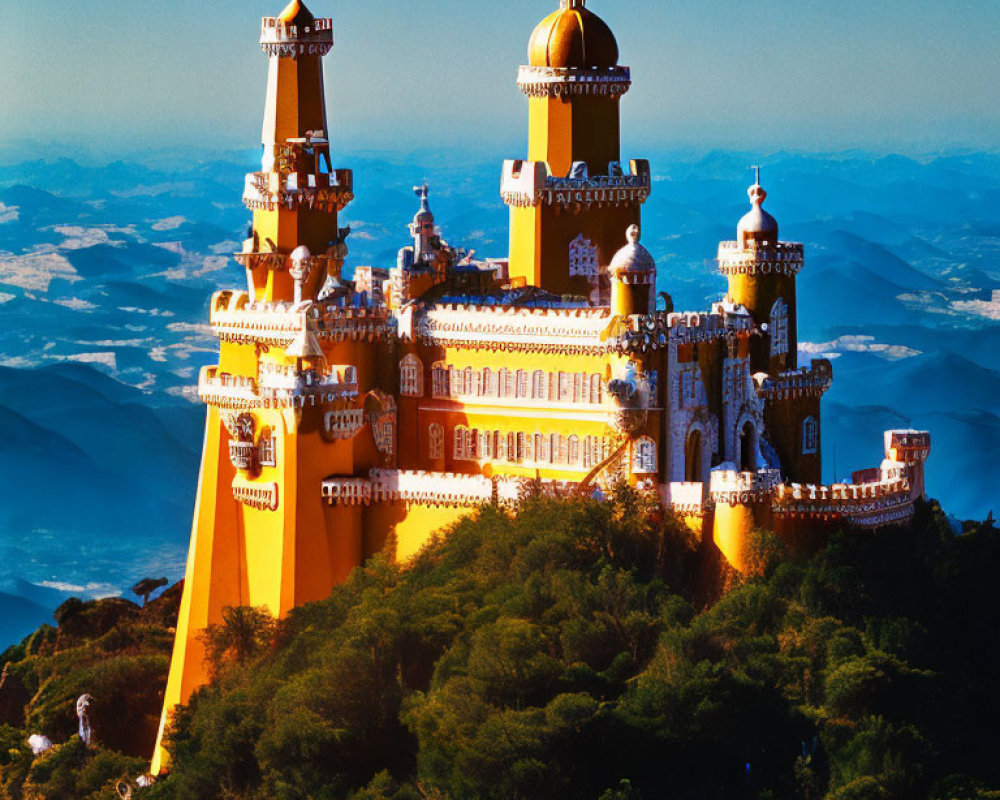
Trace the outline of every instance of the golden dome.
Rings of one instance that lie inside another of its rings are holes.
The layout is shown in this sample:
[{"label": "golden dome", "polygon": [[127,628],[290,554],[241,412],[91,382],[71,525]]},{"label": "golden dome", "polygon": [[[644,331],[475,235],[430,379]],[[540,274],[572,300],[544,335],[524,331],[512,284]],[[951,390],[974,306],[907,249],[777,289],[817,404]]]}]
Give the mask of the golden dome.
[{"label": "golden dome", "polygon": [[278,16],[278,20],[286,25],[299,26],[311,25],[316,19],[301,0],[292,0]]},{"label": "golden dome", "polygon": [[536,28],[529,43],[529,62],[531,66],[562,68],[607,68],[618,64],[619,52],[614,34],[604,21],[585,7],[585,0],[562,0],[560,9],[547,17]]}]

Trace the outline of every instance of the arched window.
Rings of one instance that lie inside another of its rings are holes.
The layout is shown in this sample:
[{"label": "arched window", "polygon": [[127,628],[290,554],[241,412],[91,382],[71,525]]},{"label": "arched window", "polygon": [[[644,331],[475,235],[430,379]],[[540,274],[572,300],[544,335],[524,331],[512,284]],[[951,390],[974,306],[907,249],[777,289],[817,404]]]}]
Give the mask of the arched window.
[{"label": "arched window", "polygon": [[532,399],[538,400],[541,399],[545,399],[546,394],[545,389],[545,374],[542,370],[537,370],[532,374],[531,395]]},{"label": "arched window", "polygon": [[454,429],[454,456],[455,460],[462,461],[472,460],[472,455],[470,451],[470,439],[469,430],[463,426],[459,426]]},{"label": "arched window", "polygon": [[438,424],[431,424],[428,429],[429,449],[429,459],[436,460],[444,458],[444,429],[442,425]]},{"label": "arched window", "polygon": [[449,388],[449,376],[448,371],[443,362],[438,362],[432,366],[432,389],[434,398],[446,398],[450,395]]},{"label": "arched window", "polygon": [[482,381],[483,385],[483,395],[491,397],[495,397],[498,395],[497,374],[489,368],[485,368],[483,371]]},{"label": "arched window", "polygon": [[522,463],[526,460],[527,454],[527,437],[525,433],[519,432],[516,436],[516,459],[517,463]]},{"label": "arched window", "polygon": [[651,474],[657,472],[657,446],[653,439],[648,437],[644,437],[636,441],[633,452],[633,473],[638,474]]},{"label": "arched window", "polygon": [[574,398],[574,374],[559,372],[558,375],[558,394],[556,399],[560,402],[569,404],[573,402]]},{"label": "arched window", "polygon": [[473,380],[474,372],[471,367],[466,367],[463,373],[463,389],[462,393],[467,396],[474,394],[474,384]]},{"label": "arched window", "polygon": [[603,383],[601,376],[598,374],[590,375],[590,404],[598,405],[602,403]]},{"label": "arched window", "polygon": [[537,432],[534,437],[534,458],[537,463],[547,463],[549,460],[549,438],[545,435]]},{"label": "arched window", "polygon": [[685,481],[689,483],[698,483],[703,482],[702,457],[703,439],[701,431],[696,429],[691,431],[686,443],[685,450]]},{"label": "arched window", "polygon": [[507,460],[507,438],[502,432],[495,432],[494,435],[496,459],[499,461],[503,461]]},{"label": "arched window", "polygon": [[573,403],[581,403],[586,402],[585,393],[585,387],[586,375],[582,373],[575,373],[573,376]]},{"label": "arched window", "polygon": [[565,437],[560,435],[558,438],[558,457],[555,459],[559,464],[564,465],[569,462],[569,458],[568,441]]},{"label": "arched window", "polygon": [[819,447],[819,423],[816,418],[809,416],[803,421],[802,444],[802,454],[817,454]]},{"label": "arched window", "polygon": [[579,466],[581,458],[580,449],[580,440],[578,436],[573,435],[569,437],[568,444],[568,463],[572,466]]},{"label": "arched window", "polygon": [[449,388],[451,397],[459,397],[462,393],[462,375],[453,364],[449,369]]},{"label": "arched window", "polygon": [[598,257],[597,248],[580,233],[569,245],[569,276],[581,276],[595,279],[598,275]]},{"label": "arched window", "polygon": [[516,374],[517,384],[517,397],[519,398],[526,399],[530,397],[530,379],[528,373],[523,370],[518,370]]},{"label": "arched window", "polygon": [[478,437],[478,442],[477,455],[480,460],[492,460],[494,457],[494,441],[492,432],[479,432]]},{"label": "arched window", "polygon": [[422,397],[424,393],[423,388],[423,366],[417,355],[409,354],[400,361],[400,390],[402,395],[408,397]]},{"label": "arched window", "polygon": [[771,356],[786,355],[789,351],[789,309],[784,299],[780,298],[772,306],[770,317],[770,332]]}]

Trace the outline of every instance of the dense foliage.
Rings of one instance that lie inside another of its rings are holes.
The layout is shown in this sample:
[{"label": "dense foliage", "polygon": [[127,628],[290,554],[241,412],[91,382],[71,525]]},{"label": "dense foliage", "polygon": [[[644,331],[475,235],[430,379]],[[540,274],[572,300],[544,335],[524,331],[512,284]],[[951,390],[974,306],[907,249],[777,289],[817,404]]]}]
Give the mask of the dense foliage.
[{"label": "dense foliage", "polygon": [[[119,778],[138,776],[148,769],[148,758],[156,737],[181,587],[177,586],[143,608],[121,598],[89,602],[70,599],[56,610],[57,627],[45,626],[0,656],[0,800],[108,800],[119,797],[114,789]],[[76,700],[85,693],[93,696],[93,745],[87,748],[77,734]],[[55,745],[39,757],[34,757],[27,741],[32,734],[44,735]]]},{"label": "dense foliage", "polygon": [[721,600],[706,602],[726,577],[677,521],[643,507],[641,499],[625,491],[612,503],[535,501],[513,518],[489,508],[459,526],[405,570],[376,559],[325,601],[299,609],[278,626],[250,609],[234,611],[207,636],[217,679],[177,716],[172,736],[173,773],[143,794],[151,800],[456,799],[635,800],[639,798],[787,798],[843,800],[1000,797],[982,787],[1000,785],[1000,761],[995,756],[1000,695],[994,685],[1000,614],[991,583],[1000,566],[1000,536],[989,523],[955,534],[936,505],[922,506],[912,529],[838,533],[826,551],[804,562],[777,557],[774,539],[760,534],[761,576],[731,583]]}]

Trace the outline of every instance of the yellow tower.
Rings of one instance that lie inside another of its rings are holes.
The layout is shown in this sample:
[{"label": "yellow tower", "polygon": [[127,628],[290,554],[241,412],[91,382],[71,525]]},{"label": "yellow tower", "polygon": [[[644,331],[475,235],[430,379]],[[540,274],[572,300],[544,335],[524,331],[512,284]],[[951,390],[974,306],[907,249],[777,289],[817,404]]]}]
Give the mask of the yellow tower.
[{"label": "yellow tower", "polygon": [[[361,517],[358,509],[325,506],[319,487],[328,473],[349,474],[388,464],[371,437],[356,436],[366,419],[362,387],[373,386],[373,341],[386,334],[385,311],[346,306],[338,290],[347,230],[338,229],[338,213],[353,198],[351,171],[331,169],[321,60],[333,45],[332,21],[315,18],[299,0],[294,0],[279,16],[263,20],[261,43],[270,60],[263,134],[262,168],[246,177],[244,203],[253,213],[253,226],[237,259],[247,272],[248,292],[219,292],[212,301],[211,323],[221,342],[219,366],[203,369],[199,382],[199,396],[208,406],[203,455],[187,570],[153,773],[164,769],[163,731],[172,710],[207,680],[201,634],[207,626],[222,622],[222,610],[230,606],[263,606],[280,617],[299,604],[323,598],[362,561]],[[315,303],[322,291],[327,302]]]},{"label": "yellow tower", "polygon": [[630,69],[618,64],[618,45],[612,32],[600,18],[585,7],[585,0],[561,0],[561,8],[540,22],[529,42],[529,64],[520,68],[517,85],[529,99],[528,161],[505,161],[501,196],[511,209],[510,242],[510,276],[513,283],[538,286],[554,293],[586,296],[606,306],[608,286],[607,265],[621,245],[621,232],[640,221],[640,209],[651,191],[648,161],[632,161],[626,169],[620,162],[620,98],[631,86]]}]

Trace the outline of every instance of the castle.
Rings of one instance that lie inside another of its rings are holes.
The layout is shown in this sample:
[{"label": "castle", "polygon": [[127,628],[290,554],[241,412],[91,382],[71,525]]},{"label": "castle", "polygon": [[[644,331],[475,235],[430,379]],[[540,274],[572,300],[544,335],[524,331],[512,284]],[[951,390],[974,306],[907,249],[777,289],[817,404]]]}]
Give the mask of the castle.
[{"label": "castle", "polygon": [[[246,290],[218,292],[211,303],[211,328],[221,341],[219,365],[202,370],[197,390],[209,409],[190,552],[160,735],[172,710],[207,680],[201,632],[229,606],[266,606],[275,616],[324,597],[369,556],[386,550],[400,562],[413,557],[437,532],[486,503],[513,507],[529,493],[601,497],[621,480],[658,496],[738,571],[747,570],[750,531],[763,526],[791,543],[814,539],[838,520],[871,527],[907,520],[920,496],[931,437],[918,431],[887,431],[883,465],[855,475],[852,484],[821,484],[821,399],[834,378],[829,360],[798,366],[796,279],[804,264],[803,245],[780,241],[778,222],[765,211],[759,172],[734,240],[719,244],[718,263],[729,293],[708,311],[679,312],[657,287],[670,284],[640,240],[640,212],[653,186],[648,161],[621,162],[619,107],[632,82],[611,29],[580,0],[566,0],[534,30],[517,82],[529,105],[528,159],[505,161],[500,192],[511,213],[509,258],[481,261],[446,243],[436,226],[426,185],[394,268],[355,267],[351,281],[344,276],[349,230],[337,218],[354,196],[352,172],[332,166],[321,61],[333,45],[332,21],[316,18],[297,0],[278,16],[263,19],[261,43],[269,59],[261,170],[246,177],[243,201],[254,217],[237,261],[246,272]],[[152,772],[166,768],[165,751],[158,744]]]}]

